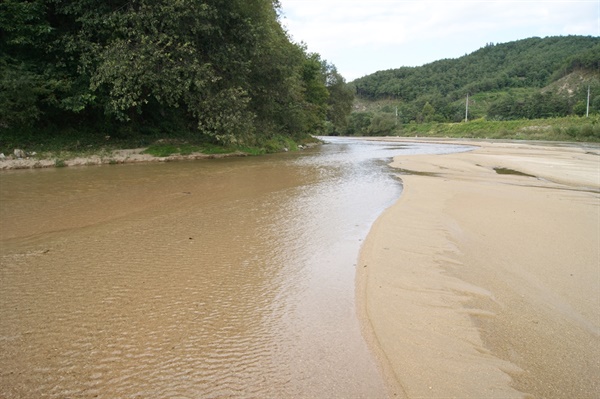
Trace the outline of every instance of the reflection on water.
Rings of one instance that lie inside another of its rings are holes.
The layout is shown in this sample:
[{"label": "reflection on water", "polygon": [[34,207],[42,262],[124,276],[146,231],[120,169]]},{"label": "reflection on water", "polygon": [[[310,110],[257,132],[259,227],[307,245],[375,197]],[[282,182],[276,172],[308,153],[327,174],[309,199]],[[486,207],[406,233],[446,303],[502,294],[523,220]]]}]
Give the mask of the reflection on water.
[{"label": "reflection on water", "polygon": [[449,151],[449,147],[401,145],[332,139],[330,144],[302,153],[237,159],[5,172],[0,175],[0,396],[5,398],[226,397],[386,397],[384,383],[361,336],[354,305],[354,269],[360,245],[374,219],[400,195],[401,188],[384,163],[398,153]]}]

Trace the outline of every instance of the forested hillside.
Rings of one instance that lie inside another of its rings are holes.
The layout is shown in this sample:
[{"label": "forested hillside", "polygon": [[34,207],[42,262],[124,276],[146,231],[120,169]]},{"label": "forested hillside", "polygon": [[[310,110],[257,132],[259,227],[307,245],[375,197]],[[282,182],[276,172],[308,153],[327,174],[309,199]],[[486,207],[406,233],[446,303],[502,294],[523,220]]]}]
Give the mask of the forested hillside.
[{"label": "forested hillside", "polygon": [[345,128],[353,97],[336,68],[302,46],[291,41],[279,22],[279,3],[275,0],[3,0],[0,7],[0,142],[36,140],[72,134],[114,139],[133,137],[144,143],[165,135],[186,135],[221,143],[251,143],[277,135],[298,138],[310,133],[339,131]]},{"label": "forested hillside", "polygon": [[502,44],[489,44],[471,54],[455,59],[445,59],[419,67],[407,67],[377,72],[352,82],[358,97],[357,108],[352,115],[348,134],[388,134],[400,124],[431,122],[459,122],[466,119],[466,97],[469,96],[469,119],[484,118],[491,120],[533,119],[585,114],[588,85],[591,90],[590,113],[600,113],[600,37],[567,36],[563,37],[533,38]]}]

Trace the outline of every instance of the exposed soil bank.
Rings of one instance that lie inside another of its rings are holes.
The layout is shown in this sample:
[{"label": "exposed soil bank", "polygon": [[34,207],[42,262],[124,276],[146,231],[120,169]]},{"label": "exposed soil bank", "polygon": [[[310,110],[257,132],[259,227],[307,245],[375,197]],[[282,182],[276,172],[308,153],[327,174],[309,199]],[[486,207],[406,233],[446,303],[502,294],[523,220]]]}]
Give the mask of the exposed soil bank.
[{"label": "exposed soil bank", "polygon": [[80,156],[64,159],[56,157],[39,158],[35,156],[17,158],[13,156],[0,159],[0,170],[23,169],[28,169],[54,167],[97,165],[108,164],[139,163],[142,162],[169,162],[173,161],[218,158],[229,157],[247,156],[248,154],[239,151],[226,154],[214,154],[194,153],[187,155],[176,154],[165,157],[156,157],[152,155],[143,153],[146,148],[139,148],[137,149],[127,149],[111,151],[100,155],[96,154],[87,156]]},{"label": "exposed soil bank", "polygon": [[[440,155],[421,155],[397,157],[392,166],[417,173],[402,175],[404,191],[399,201],[382,215],[374,225],[363,247],[357,275],[358,299],[367,332],[389,378],[395,395],[411,398],[482,398],[538,397],[553,398],[594,398],[600,390],[600,190],[600,148],[506,142],[476,142],[478,149],[467,153]],[[497,173],[498,168],[516,173]]]}]

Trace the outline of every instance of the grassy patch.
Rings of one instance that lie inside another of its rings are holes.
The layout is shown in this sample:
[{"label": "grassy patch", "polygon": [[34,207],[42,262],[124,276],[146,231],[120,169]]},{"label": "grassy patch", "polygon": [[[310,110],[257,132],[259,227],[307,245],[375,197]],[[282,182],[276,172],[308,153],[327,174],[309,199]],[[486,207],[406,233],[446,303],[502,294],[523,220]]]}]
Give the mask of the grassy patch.
[{"label": "grassy patch", "polygon": [[288,137],[279,135],[268,139],[263,142],[262,146],[267,153],[273,153],[285,151],[298,151],[298,144],[292,139]]},{"label": "grassy patch", "polygon": [[174,154],[179,153],[179,149],[175,146],[171,144],[164,144],[153,144],[148,147],[143,153],[145,153],[157,157],[166,157]]},{"label": "grassy patch", "polygon": [[457,123],[428,123],[418,124],[414,123],[403,125],[396,131],[396,135],[403,136],[437,137],[460,138],[499,139],[534,140],[563,141],[600,142],[600,124],[598,115],[590,118],[580,117],[570,117],[529,120],[490,121],[483,119],[478,119],[467,122]]}]

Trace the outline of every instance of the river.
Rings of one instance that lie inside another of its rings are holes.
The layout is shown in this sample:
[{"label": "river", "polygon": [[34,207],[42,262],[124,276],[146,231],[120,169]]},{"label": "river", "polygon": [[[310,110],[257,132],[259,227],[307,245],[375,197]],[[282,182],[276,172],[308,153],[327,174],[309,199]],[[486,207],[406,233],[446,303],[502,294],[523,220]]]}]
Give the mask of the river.
[{"label": "river", "polygon": [[355,307],[354,277],[360,245],[378,215],[400,197],[402,185],[387,164],[393,155],[465,151],[465,147],[428,144],[403,144],[327,138],[328,144],[302,152],[243,158],[1,172],[0,182],[0,398],[113,398],[328,397],[376,398],[387,396],[386,386],[374,358],[363,339]]}]

